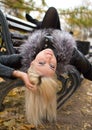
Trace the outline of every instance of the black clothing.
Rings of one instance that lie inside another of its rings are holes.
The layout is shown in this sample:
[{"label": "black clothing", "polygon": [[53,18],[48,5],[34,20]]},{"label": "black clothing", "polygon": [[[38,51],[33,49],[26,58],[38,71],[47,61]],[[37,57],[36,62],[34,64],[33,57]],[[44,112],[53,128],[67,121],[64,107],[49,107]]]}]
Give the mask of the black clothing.
[{"label": "black clothing", "polygon": [[82,73],[85,78],[89,80],[92,80],[92,65],[83,54],[79,51],[77,50],[79,49],[74,49],[73,55],[71,59],[70,64],[71,64],[76,67],[79,72]]},{"label": "black clothing", "polygon": [[[69,50],[72,52],[71,50],[70,49],[71,48],[67,49],[69,45],[69,43],[67,41],[68,41],[72,44],[73,42],[73,44],[75,43],[71,40],[68,39],[70,39],[69,37],[71,36],[67,35],[64,34],[65,40],[64,37],[62,41],[62,38],[60,39],[59,38],[57,34],[59,33],[57,31],[55,38],[53,35],[54,39],[54,42],[51,42],[51,46],[55,49],[52,50],[55,52],[55,56],[57,53],[58,57],[57,58],[56,56],[57,60],[58,63],[60,60],[61,64],[59,62],[58,64],[58,71],[60,74],[60,70],[64,70],[62,68],[64,67],[61,67],[66,65],[62,63],[66,62],[64,61],[66,60],[67,62],[69,58],[72,60],[69,61],[71,65],[75,66],[79,72],[83,74],[84,77],[90,80],[92,80],[92,67],[91,63],[87,60],[83,54],[76,49],[73,48],[74,51],[73,52],[72,54],[74,55],[71,57],[69,57],[67,56],[70,55],[70,54]],[[26,18],[27,20],[35,24],[36,24],[37,28],[42,29],[46,29],[51,28],[60,30],[62,32],[61,29],[60,21],[59,18],[57,10],[53,7],[50,7],[45,14],[45,15],[42,21],[37,21],[39,20],[34,19],[29,15],[27,13]],[[56,38],[59,39],[58,41],[57,39],[57,44],[55,40]],[[62,53],[61,55],[58,55],[58,51],[59,53],[63,52]],[[63,34],[61,32],[61,36],[60,36],[61,38]],[[66,55],[67,53],[68,51],[69,53],[68,55]],[[64,44],[60,42],[63,41],[64,43]],[[40,49],[41,47],[43,45],[40,45]],[[64,45],[62,46],[60,48],[60,45]],[[36,40],[38,39],[36,38],[35,38]],[[58,45],[59,42],[59,47]],[[38,46],[37,49],[38,51]],[[67,44],[65,43],[67,42]],[[66,49],[66,53],[65,51]],[[65,54],[65,58],[64,56]],[[52,33],[51,34],[52,36]],[[36,36],[37,38],[37,35]],[[41,38],[42,40],[42,37]],[[32,40],[33,42],[33,39]],[[65,47],[67,48],[64,48]]]},{"label": "black clothing", "polygon": [[20,69],[21,65],[22,56],[19,54],[14,54],[10,55],[6,55],[0,56],[0,76],[3,77],[12,78],[13,76],[12,77],[12,72],[16,69]]},{"label": "black clothing", "polygon": [[36,26],[32,28],[41,29],[47,28],[60,29],[61,30],[60,22],[57,10],[53,7],[50,7],[47,11],[42,21],[38,21],[37,19],[31,18],[33,17],[28,14],[25,15],[27,16],[25,16],[28,21],[36,25]]}]

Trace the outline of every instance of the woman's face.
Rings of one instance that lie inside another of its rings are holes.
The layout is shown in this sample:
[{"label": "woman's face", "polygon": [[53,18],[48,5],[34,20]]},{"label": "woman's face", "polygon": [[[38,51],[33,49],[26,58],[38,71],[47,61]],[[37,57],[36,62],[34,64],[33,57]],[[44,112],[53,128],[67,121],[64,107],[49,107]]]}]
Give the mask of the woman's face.
[{"label": "woman's face", "polygon": [[56,70],[57,64],[56,58],[52,50],[48,48],[46,49],[45,49],[37,54],[36,58],[33,60],[31,64],[33,64],[33,65],[37,71],[38,72],[42,75],[47,76],[53,76],[54,75]]}]

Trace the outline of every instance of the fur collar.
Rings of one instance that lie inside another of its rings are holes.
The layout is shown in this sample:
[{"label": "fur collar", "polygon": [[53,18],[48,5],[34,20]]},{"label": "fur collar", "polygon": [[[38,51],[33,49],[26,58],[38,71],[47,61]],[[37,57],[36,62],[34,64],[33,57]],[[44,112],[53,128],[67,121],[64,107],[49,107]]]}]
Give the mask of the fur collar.
[{"label": "fur collar", "polygon": [[21,52],[23,58],[22,62],[24,71],[25,69],[26,71],[28,67],[29,69],[30,64],[35,57],[39,52],[40,51],[43,49],[44,45],[44,37],[49,34],[54,38],[52,40],[53,44],[53,45],[57,52],[57,58],[58,60],[57,73],[63,72],[61,71],[64,70],[66,65],[68,65],[68,63],[69,63],[72,56],[73,50],[75,46],[76,48],[76,43],[74,39],[71,34],[70,34],[67,32],[55,29],[39,29],[41,30],[36,30],[31,33],[30,34],[27,41],[22,45],[21,44],[20,50],[20,54]]}]

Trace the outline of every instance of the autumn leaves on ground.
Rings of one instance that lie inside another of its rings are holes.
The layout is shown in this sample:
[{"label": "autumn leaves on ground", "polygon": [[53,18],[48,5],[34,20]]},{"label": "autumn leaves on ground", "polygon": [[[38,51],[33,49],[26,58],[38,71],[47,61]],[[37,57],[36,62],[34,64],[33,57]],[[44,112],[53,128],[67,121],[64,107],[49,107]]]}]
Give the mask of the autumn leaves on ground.
[{"label": "autumn leaves on ground", "polygon": [[[74,94],[62,107],[60,111],[58,111],[57,116],[57,122],[54,124],[47,124],[44,126],[40,126],[36,129],[39,130],[92,130],[92,82],[88,81],[89,80],[84,80],[82,83],[82,84]],[[9,93],[10,94],[6,97],[4,102],[5,106],[5,110],[2,112],[0,112],[0,130],[30,130],[35,128],[32,128],[32,125],[28,124],[26,120],[25,114],[24,103],[24,88],[17,88],[15,89]]]}]

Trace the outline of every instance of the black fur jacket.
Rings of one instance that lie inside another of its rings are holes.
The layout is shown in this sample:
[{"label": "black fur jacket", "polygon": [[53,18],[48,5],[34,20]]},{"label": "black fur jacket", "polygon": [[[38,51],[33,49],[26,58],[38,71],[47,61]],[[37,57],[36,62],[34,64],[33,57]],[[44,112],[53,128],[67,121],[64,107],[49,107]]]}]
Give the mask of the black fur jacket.
[{"label": "black fur jacket", "polygon": [[[72,56],[74,48],[76,48],[76,43],[72,35],[67,32],[53,29],[38,29],[40,30],[36,30],[29,34],[29,37],[27,41],[22,45],[21,44],[20,51],[20,52],[23,58],[22,63],[23,69],[25,70],[29,67],[31,62],[40,51],[47,47],[48,48],[52,48],[56,55],[58,65],[57,63],[57,74],[59,74],[65,71],[66,66],[68,65]],[[46,36],[51,37],[50,41],[47,46],[46,44]]]}]

